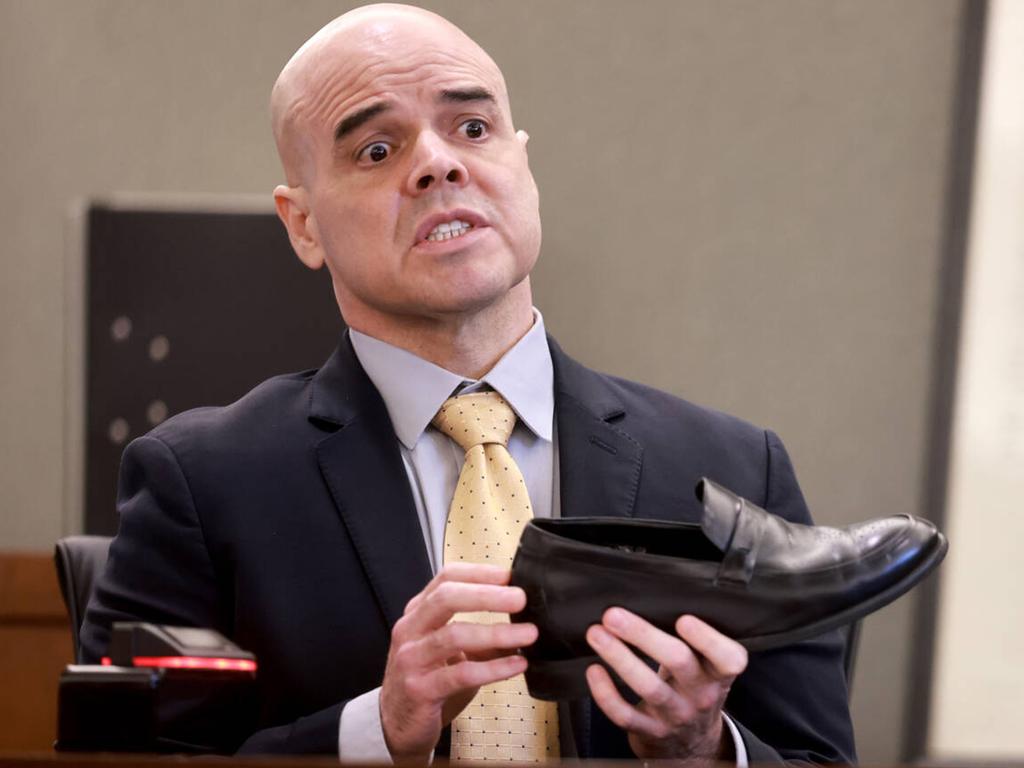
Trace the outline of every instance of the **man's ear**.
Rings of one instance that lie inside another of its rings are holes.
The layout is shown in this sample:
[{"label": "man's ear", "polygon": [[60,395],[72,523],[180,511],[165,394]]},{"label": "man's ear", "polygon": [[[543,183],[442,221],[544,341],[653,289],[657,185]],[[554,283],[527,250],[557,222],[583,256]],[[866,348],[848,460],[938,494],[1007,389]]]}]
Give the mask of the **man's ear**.
[{"label": "man's ear", "polygon": [[274,190],[276,212],[286,228],[292,246],[299,259],[310,269],[320,269],[324,264],[324,254],[314,219],[310,215],[306,192],[303,187],[290,187],[279,184]]}]

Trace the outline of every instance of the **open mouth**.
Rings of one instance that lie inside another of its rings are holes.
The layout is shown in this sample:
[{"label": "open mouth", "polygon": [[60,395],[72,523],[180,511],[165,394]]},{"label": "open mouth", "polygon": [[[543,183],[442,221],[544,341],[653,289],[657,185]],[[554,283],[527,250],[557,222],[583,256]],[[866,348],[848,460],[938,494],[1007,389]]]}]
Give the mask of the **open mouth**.
[{"label": "open mouth", "polygon": [[461,236],[472,229],[472,224],[461,220],[456,219],[436,225],[426,236],[424,240],[433,242],[453,239]]}]

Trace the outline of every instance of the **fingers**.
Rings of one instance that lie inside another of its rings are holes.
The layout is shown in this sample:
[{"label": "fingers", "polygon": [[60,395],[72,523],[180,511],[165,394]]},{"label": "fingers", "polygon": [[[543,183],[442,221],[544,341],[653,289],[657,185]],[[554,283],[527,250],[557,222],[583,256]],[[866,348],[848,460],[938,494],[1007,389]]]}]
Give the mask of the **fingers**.
[{"label": "fingers", "polygon": [[458,613],[493,612],[507,614],[520,611],[525,605],[525,593],[519,587],[511,587],[450,582],[440,584],[422,599],[413,610],[405,614],[399,622],[403,625],[399,631],[403,636],[414,637],[444,626]]},{"label": "fingers", "polygon": [[703,671],[701,663],[689,646],[678,638],[659,629],[635,614],[622,608],[614,607],[606,610],[601,623],[617,636],[640,650],[659,664],[676,680],[689,680],[700,676]]},{"label": "fingers", "polygon": [[517,623],[475,624],[459,622],[452,622],[437,629],[417,640],[407,643],[398,653],[405,655],[401,663],[411,669],[442,664],[462,654],[477,659],[484,657],[508,655],[504,651],[513,651],[531,644],[536,640],[538,633],[536,626],[530,623]]},{"label": "fingers", "polygon": [[473,624],[451,620],[459,613],[485,613],[484,621],[494,620],[493,614],[515,613],[525,608],[526,596],[521,588],[508,586],[511,572],[506,568],[481,564],[459,563],[446,566],[406,606],[404,613],[392,629],[390,647],[380,694],[381,725],[392,756],[420,758],[435,747],[441,728],[467,704],[478,687],[523,673],[528,662],[513,651],[535,641],[538,632],[534,624],[502,622]]},{"label": "fingers", "polygon": [[[462,562],[452,562],[444,565],[434,576],[418,597],[431,588],[444,581],[455,581],[501,585],[507,585],[511,576],[511,572],[509,568],[489,564]],[[415,596],[410,602],[416,601]]]},{"label": "fingers", "polygon": [[445,565],[417,595],[412,598],[406,606],[404,612],[408,613],[413,610],[423,601],[425,597],[444,582],[455,582],[489,584],[500,586],[507,585],[510,579],[511,573],[509,569],[491,565],[458,562]]},{"label": "fingers", "polygon": [[[688,738],[702,739],[706,731],[718,722],[720,709],[733,679],[746,668],[746,649],[693,616],[682,616],[677,622],[678,637],[663,631],[635,614],[620,608],[610,608],[602,618],[602,623],[588,628],[587,641],[602,659],[642,700],[638,706],[628,703],[617,690],[606,670],[598,665],[588,671],[587,676],[595,701],[615,723],[632,732],[651,739],[662,739],[667,734],[688,734]],[[634,652],[634,648],[657,662],[660,668],[655,672]]]},{"label": "fingers", "polygon": [[395,632],[398,637],[413,639],[445,625],[458,613],[494,612],[507,614],[520,611],[525,607],[526,597],[522,588],[506,586],[509,574],[508,569],[466,564],[459,564],[467,567],[446,566],[427,586],[423,591],[409,602],[403,616],[396,625]]},{"label": "fingers", "polygon": [[[600,625],[593,625],[588,630],[586,637],[589,644],[598,654],[622,679],[629,687],[654,708],[665,711],[669,719],[674,722],[681,722],[692,717],[694,708],[687,699],[679,696],[672,686],[639,658],[617,637]],[[610,691],[606,697],[614,707],[618,709],[617,699],[621,699],[616,690],[616,697],[612,697]]]},{"label": "fingers", "polygon": [[426,757],[436,746],[441,731],[469,702],[479,687],[520,674],[526,669],[527,663],[524,657],[513,655],[485,661],[471,661],[462,656],[445,665],[413,670],[402,669],[390,659],[382,682],[379,701],[381,726],[389,752],[399,762],[427,764]]},{"label": "fingers", "polygon": [[627,732],[640,734],[652,739],[662,739],[668,735],[669,729],[664,721],[644,712],[625,701],[617,689],[608,672],[601,665],[593,664],[586,671],[586,677],[593,699],[612,722]]},{"label": "fingers", "polygon": [[506,586],[510,576],[508,568],[466,563],[446,565],[422,591],[407,604],[405,613],[393,628],[388,668],[403,679],[446,684],[435,691],[420,690],[425,698],[433,700],[443,699],[453,691],[450,685],[469,687],[481,685],[474,680],[486,678],[489,683],[519,672],[505,673],[510,665],[517,669],[526,664],[514,654],[515,650],[533,643],[537,637],[537,627],[529,623],[472,623],[453,619],[459,614],[493,613],[505,614],[520,611],[525,605],[525,594],[521,588]]},{"label": "fingers", "polygon": [[527,669],[527,660],[523,657],[516,654],[485,661],[462,661],[457,664],[435,668],[410,680],[409,687],[414,694],[423,698],[441,701],[461,691],[473,689],[521,674]]},{"label": "fingers", "polygon": [[692,648],[703,657],[707,672],[719,680],[731,680],[741,674],[746,668],[748,661],[748,654],[745,648],[734,640],[722,634],[695,616],[681,616],[676,623],[676,629],[682,639]]},{"label": "fingers", "polygon": [[747,653],[744,647],[694,616],[681,616],[676,623],[677,637],[659,629],[637,615],[618,607],[612,607],[605,612],[601,622],[609,631],[655,660],[676,680],[693,680],[705,675],[717,680],[731,680],[743,672],[747,664]]}]

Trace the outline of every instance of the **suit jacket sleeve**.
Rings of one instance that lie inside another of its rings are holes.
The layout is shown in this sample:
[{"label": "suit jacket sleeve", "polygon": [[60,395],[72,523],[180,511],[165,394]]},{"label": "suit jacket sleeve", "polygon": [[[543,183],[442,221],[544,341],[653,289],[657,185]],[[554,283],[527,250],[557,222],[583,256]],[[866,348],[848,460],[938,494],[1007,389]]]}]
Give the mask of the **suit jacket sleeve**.
[{"label": "suit jacket sleeve", "polygon": [[[843,663],[845,648],[844,636],[837,631],[810,640],[774,650],[751,654],[748,668],[735,683],[726,704],[726,709],[738,726],[747,748],[750,763],[794,763],[856,763],[856,756],[847,700],[848,689]],[[765,433],[768,461],[764,508],[793,522],[810,523],[811,519],[784,446],[774,433]]]},{"label": "suit jacket sleeve", "polygon": [[[232,638],[231,574],[219,572],[208,550],[203,529],[186,477],[172,449],[161,439],[149,436],[134,441],[126,450],[122,462],[119,489],[119,532],[111,547],[107,568],[98,582],[83,624],[81,640],[86,662],[95,663],[106,653],[112,624],[116,621],[143,621],[169,625],[212,628]],[[159,709],[163,740],[173,748],[220,752],[301,753],[336,753],[340,716],[344,701],[291,722],[263,728],[255,697],[235,701],[215,695],[203,695]]]}]

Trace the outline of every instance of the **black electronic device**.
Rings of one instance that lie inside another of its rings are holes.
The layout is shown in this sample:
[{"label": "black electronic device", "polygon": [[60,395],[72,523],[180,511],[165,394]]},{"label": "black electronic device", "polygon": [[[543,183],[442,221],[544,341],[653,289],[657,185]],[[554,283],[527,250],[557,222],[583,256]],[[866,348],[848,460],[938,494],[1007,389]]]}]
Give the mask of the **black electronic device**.
[{"label": "black electronic device", "polygon": [[119,621],[113,625],[108,655],[100,665],[68,665],[60,677],[58,696],[58,732],[55,748],[66,751],[188,752],[227,751],[245,735],[246,723],[253,710],[252,688],[256,674],[256,658],[213,630]]},{"label": "black electronic device", "polygon": [[118,666],[181,670],[201,670],[205,672],[231,672],[256,673],[256,664],[254,655],[240,648],[229,640],[213,630],[187,627],[173,627],[133,622],[114,622],[112,631],[108,657],[104,657],[104,664]]}]

